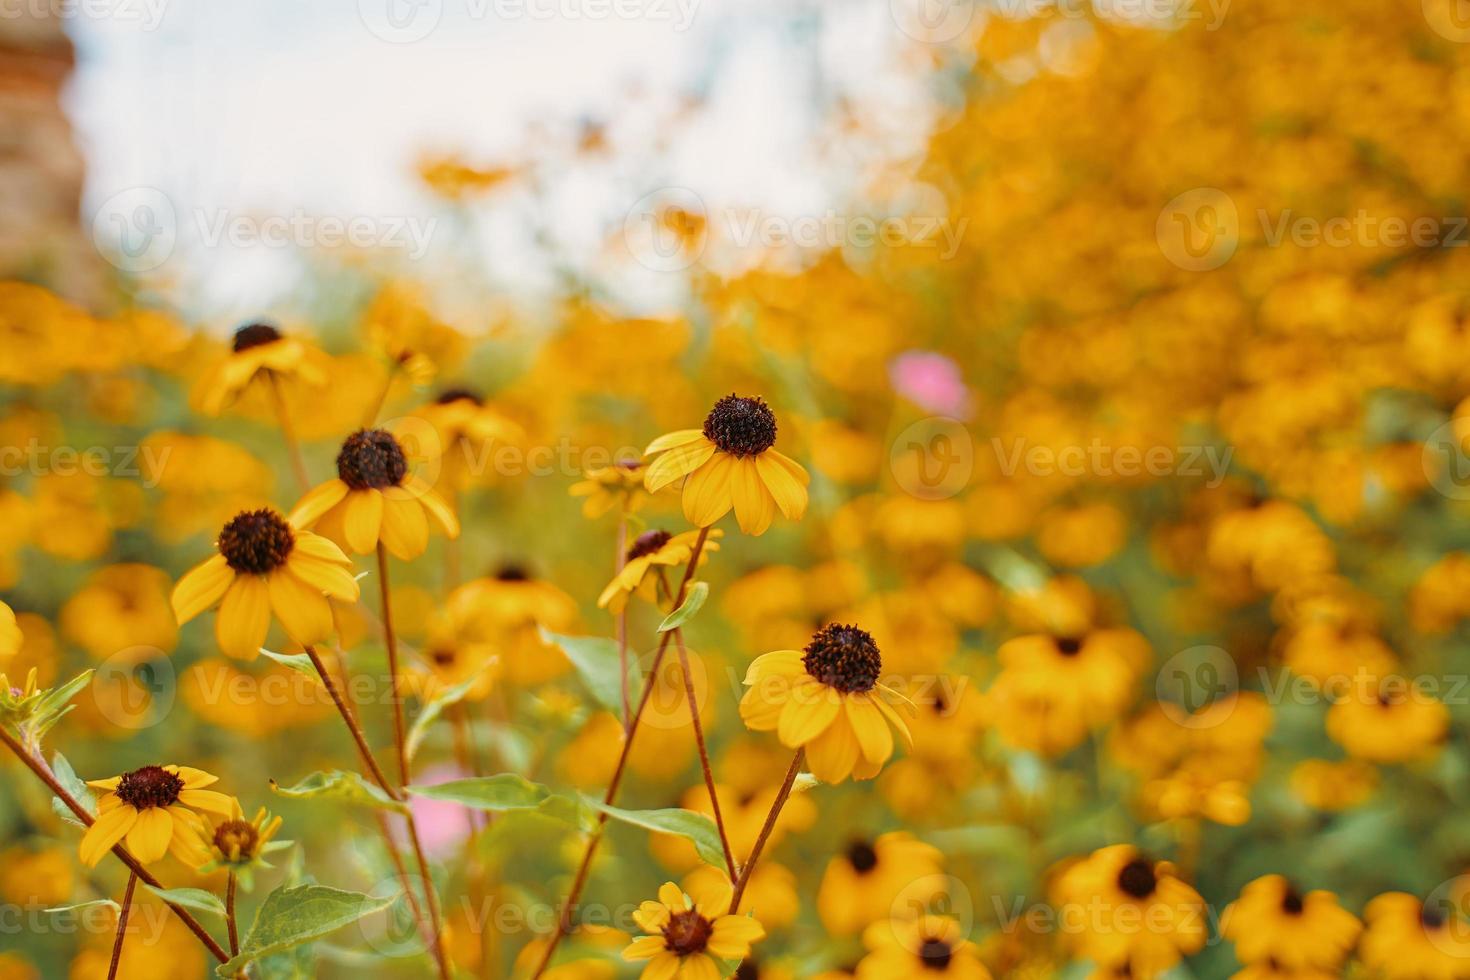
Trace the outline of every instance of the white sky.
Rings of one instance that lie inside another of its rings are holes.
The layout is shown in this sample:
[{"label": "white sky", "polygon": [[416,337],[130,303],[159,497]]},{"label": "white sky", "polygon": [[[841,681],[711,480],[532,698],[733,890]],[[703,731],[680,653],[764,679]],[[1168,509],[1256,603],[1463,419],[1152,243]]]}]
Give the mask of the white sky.
[{"label": "white sky", "polygon": [[[68,103],[89,168],[84,214],[104,242],[152,229],[135,249],[135,271],[193,314],[226,322],[284,302],[298,286],[302,258],[333,232],[322,219],[357,219],[362,233],[418,278],[472,277],[509,291],[533,294],[549,286],[552,262],[535,245],[537,228],[555,238],[557,254],[595,275],[633,308],[667,303],[680,277],[628,260],[621,230],[634,203],[663,187],[690,188],[710,215],[756,213],[786,219],[819,216],[864,194],[884,160],[915,158],[934,119],[923,44],[901,30],[890,0],[83,0],[72,26],[80,63]],[[536,160],[546,195],[517,190],[472,205],[469,222],[456,222],[417,185],[413,164],[424,150],[456,151],[477,164]],[[595,161],[567,154],[583,119],[605,122],[612,153]],[[835,119],[844,104],[856,107],[867,138],[839,137]],[[285,248],[248,238],[262,227],[279,231],[287,219],[296,223]]]}]

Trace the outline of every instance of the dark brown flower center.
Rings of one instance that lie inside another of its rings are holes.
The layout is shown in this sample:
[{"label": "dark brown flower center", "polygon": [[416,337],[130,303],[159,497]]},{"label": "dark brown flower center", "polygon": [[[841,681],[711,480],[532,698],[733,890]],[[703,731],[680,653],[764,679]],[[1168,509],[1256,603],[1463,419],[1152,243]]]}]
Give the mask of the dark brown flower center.
[{"label": "dark brown flower center", "polygon": [[1157,886],[1157,880],[1153,869],[1149,862],[1140,858],[1130,862],[1120,870],[1117,881],[1121,890],[1136,899],[1143,899],[1153,894]]},{"label": "dark brown flower center", "polygon": [[757,455],[773,447],[776,438],[777,426],[774,414],[762,399],[741,397],[731,394],[720,399],[708,414],[703,427],[703,434],[722,451],[740,457]]},{"label": "dark brown flower center", "polygon": [[918,952],[922,964],[926,969],[940,971],[948,969],[952,956],[952,949],[950,944],[940,939],[929,938],[924,941]]},{"label": "dark brown flower center", "polygon": [[213,839],[215,847],[222,853],[234,859],[240,857],[252,857],[259,838],[258,832],[253,824],[242,820],[230,820],[221,824],[216,828]]},{"label": "dark brown flower center", "polygon": [[239,352],[255,347],[262,346],[280,339],[282,335],[276,327],[267,323],[257,322],[238,328],[234,333],[232,343],[232,351]]},{"label": "dark brown flower center", "polygon": [[1059,653],[1065,656],[1075,656],[1082,648],[1082,641],[1077,637],[1057,637],[1055,640],[1056,647]]},{"label": "dark brown flower center", "polygon": [[1421,924],[1428,929],[1440,929],[1447,923],[1447,916],[1442,908],[1432,908],[1428,903],[1421,905],[1420,917]]},{"label": "dark brown flower center", "polygon": [[348,486],[356,490],[383,489],[399,485],[407,473],[407,462],[398,441],[387,431],[379,429],[364,429],[354,433],[345,440],[337,458],[338,475]]},{"label": "dark brown flower center", "polygon": [[818,630],[805,649],[803,664],[807,673],[818,681],[843,693],[860,693],[870,691],[876,684],[881,672],[882,664],[879,650],[871,634],[855,625],[832,624]]},{"label": "dark brown flower center", "polygon": [[662,931],[665,939],[665,945],[668,950],[681,956],[685,956],[704,951],[712,933],[712,927],[709,921],[695,910],[686,910],[673,913]]},{"label": "dark brown flower center", "polygon": [[1281,902],[1281,908],[1284,913],[1295,916],[1301,914],[1304,909],[1304,898],[1294,887],[1288,886]]},{"label": "dark brown flower center", "polygon": [[437,403],[443,405],[462,400],[469,401],[477,405],[482,404],[482,399],[479,394],[468,388],[451,388],[443,391],[436,398]]},{"label": "dark brown flower center", "polygon": [[878,856],[874,848],[868,842],[859,840],[851,843],[844,854],[852,868],[859,874],[866,874],[872,871],[878,864]]},{"label": "dark brown flower center", "polygon": [[439,648],[431,651],[429,656],[433,663],[441,667],[448,667],[454,664],[457,658],[455,651],[443,648]]},{"label": "dark brown flower center", "polygon": [[521,582],[531,580],[531,575],[524,567],[514,564],[507,564],[497,570],[494,577],[499,581],[506,582]]},{"label": "dark brown flower center", "polygon": [[221,531],[217,543],[218,550],[234,571],[250,574],[266,574],[283,565],[294,547],[294,535],[288,523],[280,514],[268,507],[257,510],[242,512],[230,520]]},{"label": "dark brown flower center", "polygon": [[177,802],[184,787],[184,779],[158,766],[146,766],[123,775],[115,792],[119,799],[137,809],[168,807]]},{"label": "dark brown flower center", "polygon": [[759,964],[748,956],[740,965],[733,976],[733,980],[759,980],[760,973]]},{"label": "dark brown flower center", "polygon": [[672,535],[663,530],[650,530],[638,536],[627,553],[627,560],[631,561],[637,558],[652,554],[656,552],[671,540]]}]

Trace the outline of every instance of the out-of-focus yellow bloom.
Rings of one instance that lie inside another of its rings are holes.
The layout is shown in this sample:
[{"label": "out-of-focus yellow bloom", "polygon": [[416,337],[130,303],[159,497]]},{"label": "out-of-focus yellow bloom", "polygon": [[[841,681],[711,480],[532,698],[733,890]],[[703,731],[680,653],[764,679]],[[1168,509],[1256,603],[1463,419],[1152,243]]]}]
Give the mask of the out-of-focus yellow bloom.
[{"label": "out-of-focus yellow bloom", "polygon": [[894,919],[869,925],[864,931],[863,938],[869,952],[857,966],[857,980],[908,980],[915,977],[948,977],[957,980],[990,980],[991,975],[976,955],[974,946],[965,937],[960,925],[954,919],[924,914],[913,919]]},{"label": "out-of-focus yellow bloom", "polygon": [[1370,676],[1349,686],[1328,710],[1326,722],[1328,735],[1356,758],[1371,762],[1390,763],[1418,760],[1433,756],[1442,748],[1449,729],[1450,719],[1448,709],[1419,682],[1393,677]]},{"label": "out-of-focus yellow bloom", "polygon": [[1298,764],[1291,772],[1290,783],[1293,793],[1306,804],[1318,809],[1330,811],[1344,810],[1359,805],[1372,797],[1379,784],[1378,771],[1372,764],[1357,760],[1330,761],[1321,759],[1310,759]]},{"label": "out-of-focus yellow bloom", "polygon": [[1322,889],[1302,894],[1282,875],[1267,875],[1253,881],[1243,889],[1239,898],[1226,909],[1221,922],[1221,933],[1234,943],[1237,959],[1246,964],[1268,962],[1285,971],[1313,969],[1329,972],[1338,971],[1361,934],[1362,925],[1355,916],[1341,907],[1335,895]]},{"label": "out-of-focus yellow bloom", "polygon": [[[660,529],[654,529],[643,533],[633,541],[627,552],[624,566],[604,589],[598,599],[598,606],[616,613],[622,612],[631,596],[636,595],[652,604],[659,605],[658,593],[661,587],[665,590],[666,601],[672,604],[676,584],[668,579],[666,570],[687,565],[701,532],[693,531],[672,535]],[[700,552],[699,565],[704,565],[719,547],[718,539],[724,535],[720,529],[709,530]]]},{"label": "out-of-focus yellow bloom", "polygon": [[540,684],[565,674],[571,668],[560,648],[543,640],[540,634],[542,628],[552,632],[565,633],[575,627],[578,618],[576,602],[565,592],[549,582],[534,579],[520,566],[505,565],[492,577],[472,580],[454,590],[446,601],[446,606],[459,616],[467,635],[481,637],[497,651],[501,659],[501,674],[507,682],[518,685]]},{"label": "out-of-focus yellow bloom", "polygon": [[917,840],[910,833],[899,831],[882,835],[874,840],[853,840],[827,864],[817,895],[817,909],[824,927],[834,935],[843,936],[855,934],[872,922],[884,920],[892,915],[895,902],[902,896],[906,901],[923,905],[943,894],[948,880],[941,872],[941,855],[937,848]]},{"label": "out-of-focus yellow bloom", "polygon": [[205,415],[216,416],[232,405],[254,384],[272,385],[287,379],[320,389],[326,384],[325,355],[301,338],[283,335],[272,323],[256,322],[238,328],[233,335],[230,351],[201,376],[193,391],[192,400],[197,409]]},{"label": "out-of-focus yellow bloom", "polygon": [[86,649],[95,659],[104,660],[130,648],[137,648],[136,659],[141,660],[172,651],[177,641],[177,628],[168,599],[170,580],[162,570],[143,564],[119,564],[100,569],[63,606],[59,619],[63,634]]},{"label": "out-of-focus yellow bloom", "polygon": [[1390,980],[1416,980],[1421,977],[1456,978],[1463,975],[1465,963],[1470,960],[1470,935],[1458,910],[1441,902],[1421,902],[1409,894],[1393,892],[1380,895],[1369,902],[1364,914],[1366,929],[1360,942],[1359,953],[1364,965]]},{"label": "out-of-focus yellow bloom", "polygon": [[526,431],[521,425],[468,389],[447,389],[433,401],[415,410],[414,415],[422,419],[432,428],[437,446],[439,472],[434,486],[458,492],[476,483],[488,482],[498,473],[497,454],[501,447],[516,447],[525,443]]},{"label": "out-of-focus yellow bloom", "polygon": [[572,496],[585,498],[582,507],[583,515],[589,519],[595,519],[615,510],[621,514],[637,513],[649,497],[644,484],[646,465],[639,460],[625,460],[607,466],[586,470],[584,479],[570,486],[569,492]]}]

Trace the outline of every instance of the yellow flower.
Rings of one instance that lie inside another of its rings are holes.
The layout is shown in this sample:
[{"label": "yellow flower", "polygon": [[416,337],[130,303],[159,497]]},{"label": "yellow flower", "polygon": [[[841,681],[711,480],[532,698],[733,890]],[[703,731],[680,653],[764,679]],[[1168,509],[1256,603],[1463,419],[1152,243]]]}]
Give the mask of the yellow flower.
[{"label": "yellow flower", "polygon": [[430,515],[450,539],[459,536],[459,522],[446,503],[416,475],[409,472],[408,461],[398,440],[384,429],[364,429],[347,437],[337,458],[338,478],[322,483],[307,493],[290,513],[291,525],[303,529],[319,524],[319,532],[359,554],[373,553],[381,542],[387,550],[400,559],[411,560],[426,550]]},{"label": "yellow flower", "polygon": [[462,388],[444,390],[436,400],[419,408],[414,414],[432,426],[438,443],[441,471],[435,486],[447,487],[451,491],[463,489],[480,477],[491,477],[496,471],[493,465],[496,445],[515,445],[524,441],[527,434],[522,426],[482,400],[475,392]]},{"label": "yellow flower", "polygon": [[1221,933],[1234,943],[1237,958],[1243,963],[1270,962],[1286,970],[1315,969],[1333,972],[1340,967],[1356,942],[1363,927],[1356,917],[1342,908],[1332,893],[1321,890],[1301,894],[1284,876],[1272,874],[1259,878],[1246,885],[1238,899],[1227,908],[1221,923]]},{"label": "yellow flower", "polygon": [[635,940],[623,950],[624,960],[648,962],[640,975],[643,980],[718,980],[725,976],[721,960],[737,962],[748,956],[752,944],[765,937],[765,930],[756,918],[730,913],[732,889],[727,879],[697,882],[698,894],[688,896],[675,883],[667,882],[659,888],[658,901],[644,901],[633,915],[636,922],[648,935]]},{"label": "yellow flower", "polygon": [[453,591],[445,602],[451,614],[462,617],[464,636],[480,639],[494,647],[501,659],[500,669],[508,683],[532,686],[552,679],[570,670],[570,665],[560,648],[543,640],[540,633],[541,629],[565,634],[578,620],[576,600],[552,583],[534,578],[521,566],[505,565],[493,577],[471,580]]},{"label": "yellow flower", "polygon": [[[598,606],[619,614],[624,608],[630,596],[636,594],[648,602],[656,604],[660,581],[668,590],[674,586],[662,577],[664,568],[684,565],[689,559],[700,532],[694,531],[671,535],[666,531],[654,529],[641,534],[628,549],[625,564],[599,596]],[[698,562],[702,565],[708,560],[710,553],[719,549],[718,539],[724,532],[716,529],[709,532]]]},{"label": "yellow flower", "polygon": [[237,329],[233,337],[230,353],[202,375],[194,393],[195,402],[203,415],[216,416],[241,396],[257,378],[296,379],[314,387],[320,387],[326,383],[325,355],[300,339],[285,336],[272,324],[256,322]]},{"label": "yellow flower", "polygon": [[682,500],[685,517],[697,527],[710,527],[734,507],[742,532],[762,535],[772,522],[776,508],[788,519],[799,520],[806,510],[808,475],[800,465],[774,449],[777,429],[775,415],[761,399],[731,395],[721,398],[707,416],[703,429],[678,430],[657,438],[645,449],[645,456],[664,454],[648,466],[644,485],[653,493],[685,477]]},{"label": "yellow flower", "polygon": [[[199,873],[204,874],[223,868],[240,877],[245,887],[249,891],[253,870],[260,867],[270,867],[263,858],[273,850],[272,843],[283,822],[280,816],[272,816],[263,808],[258,809],[254,817],[246,821],[236,802],[235,811],[219,821],[199,821],[196,825],[200,846],[206,860],[198,866]],[[280,842],[280,846],[289,847],[289,842]]]},{"label": "yellow flower", "polygon": [[572,485],[569,489],[571,496],[584,498],[582,509],[583,515],[589,519],[595,519],[615,509],[623,513],[634,513],[641,509],[648,497],[644,484],[646,465],[639,460],[621,460],[609,466],[585,470],[584,479]]},{"label": "yellow flower", "polygon": [[1388,980],[1462,980],[1470,975],[1470,931],[1451,903],[1422,903],[1409,894],[1395,892],[1380,895],[1368,903],[1365,912],[1366,928],[1359,947],[1359,954],[1364,964]]},{"label": "yellow flower", "polygon": [[168,602],[169,577],[163,571],[149,565],[128,563],[102,568],[92,574],[84,586],[71,597],[61,609],[60,624],[67,638],[81,645],[97,660],[105,660],[124,648],[137,647],[139,659],[148,659],[156,651],[168,653],[177,643],[177,627]]},{"label": "yellow flower", "polygon": [[425,666],[410,673],[409,681],[426,701],[439,690],[474,680],[463,700],[480,702],[491,693],[497,672],[497,654],[495,646],[475,629],[470,609],[465,602],[449,601],[440,609],[436,609],[429,617],[426,637],[418,652]]},{"label": "yellow flower", "polygon": [[740,715],[750,730],[775,732],[787,748],[804,748],[812,774],[826,782],[839,782],[851,776],[864,780],[876,776],[895,748],[891,726],[909,746],[913,743],[907,726],[883,696],[899,696],[879,681],[882,665],[881,655],[870,633],[856,626],[831,624],[817,631],[804,651],[782,650],[762,655],[751,663],[744,682],[749,688],[740,702]]},{"label": "yellow flower", "polygon": [[201,846],[198,840],[199,811],[231,817],[239,806],[231,796],[203,788],[217,782],[217,777],[191,767],[150,765],[109,779],[88,782],[89,786],[107,791],[98,802],[96,820],[85,833],[80,844],[80,860],[89,867],[95,866],[114,845],[126,838],[127,849],[143,864],[156,862],[170,852],[195,868],[204,863]]},{"label": "yellow flower", "polygon": [[1099,850],[1069,867],[1056,881],[1053,903],[1066,921],[1075,921],[1079,926],[1066,934],[1078,957],[1090,959],[1101,968],[1122,971],[1135,980],[1150,980],[1204,946],[1207,930],[1204,901],[1195,890],[1174,875],[1171,865],[1148,861],[1131,845],[1113,845]]},{"label": "yellow flower", "polygon": [[955,980],[990,980],[991,974],[979,960],[971,943],[965,939],[959,924],[953,919],[923,914],[916,919],[899,919],[871,924],[864,932],[863,939],[870,952],[857,966],[857,980],[908,980],[915,977],[949,977]]},{"label": "yellow flower", "polygon": [[871,840],[854,839],[826,867],[817,896],[817,907],[823,926],[834,935],[851,935],[873,922],[892,916],[894,903],[900,898],[923,905],[943,894],[947,879],[941,873],[941,854],[937,849],[905,832],[892,832]]},{"label": "yellow flower", "polygon": [[1388,677],[1373,677],[1362,683],[1355,681],[1328,711],[1326,721],[1327,734],[1355,758],[1378,763],[1407,762],[1431,757],[1441,749],[1449,729],[1449,710],[1418,682]]},{"label": "yellow flower", "polygon": [[360,588],[351,573],[349,559],[330,541],[313,533],[292,528],[276,511],[267,508],[239,514],[222,528],[217,543],[219,553],[192,569],[177,584],[170,599],[179,625],[218,605],[216,636],[220,649],[229,656],[247,660],[254,659],[267,636],[272,612],[292,639],[301,645],[316,644],[332,635],[333,619],[328,597],[355,602]]},{"label": "yellow flower", "polygon": [[23,642],[23,634],[17,622],[15,614],[9,605],[0,601],[0,660],[8,660],[18,654]]},{"label": "yellow flower", "polygon": [[1335,762],[1322,759],[1309,759],[1297,765],[1291,772],[1290,785],[1294,794],[1308,805],[1318,809],[1331,811],[1344,810],[1358,805],[1370,798],[1379,785],[1378,769],[1371,764],[1360,760],[1346,760]]}]

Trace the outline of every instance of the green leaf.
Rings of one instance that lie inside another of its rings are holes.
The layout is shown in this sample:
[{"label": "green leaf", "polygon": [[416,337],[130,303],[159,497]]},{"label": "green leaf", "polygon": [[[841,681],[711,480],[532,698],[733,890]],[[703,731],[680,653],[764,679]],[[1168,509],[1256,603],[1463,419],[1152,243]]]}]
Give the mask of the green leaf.
[{"label": "green leaf", "polygon": [[492,776],[457,780],[434,785],[411,786],[408,791],[417,797],[453,802],[481,811],[504,812],[534,810],[583,828],[590,828],[592,820],[589,813],[576,800],[553,793],[545,786],[527,780],[517,774],[505,773]]},{"label": "green leaf", "polygon": [[278,888],[266,898],[256,916],[254,924],[242,945],[240,954],[217,968],[217,975],[226,978],[233,977],[248,963],[288,950],[327,935],[366,916],[386,908],[396,900],[396,895],[378,897],[317,885]]},{"label": "green leaf", "polygon": [[708,583],[698,580],[691,585],[682,604],[667,616],[658,627],[658,632],[662,633],[680,628],[697,614],[706,602],[710,591]]},{"label": "green leaf", "polygon": [[50,803],[53,811],[62,821],[84,830],[88,828],[61,799],[53,796]]},{"label": "green leaf", "polygon": [[716,825],[710,817],[693,811],[676,808],[645,810],[626,810],[584,797],[587,804],[621,822],[653,831],[681,836],[691,841],[702,859],[712,865],[723,867],[725,863],[724,852]]},{"label": "green leaf", "polygon": [[441,717],[445,709],[461,702],[491,665],[487,664],[473,676],[460,683],[443,689],[425,703],[412,725],[406,740],[406,749],[410,760],[415,756],[433,723]]},{"label": "green leaf", "polygon": [[[78,776],[69,762],[60,752],[55,752],[52,759],[52,770],[58,781],[67,792],[79,802],[90,813],[95,815],[96,809],[95,798],[91,788]],[[56,802],[64,809],[68,817],[75,821],[75,816],[69,808],[57,798]]]},{"label": "green leaf", "polygon": [[71,700],[91,683],[95,670],[88,669],[62,685],[51,690],[37,703],[23,726],[28,740],[38,747],[44,735],[75,707],[70,704]]},{"label": "green leaf", "polygon": [[166,901],[187,909],[213,914],[223,918],[227,917],[227,910],[223,902],[213,893],[198,888],[184,888],[166,889],[154,887],[145,883],[144,887],[157,896]]},{"label": "green leaf", "polygon": [[282,654],[261,648],[260,653],[272,660],[315,679],[320,679],[315,667],[310,657],[305,654]]},{"label": "green leaf", "polygon": [[[540,633],[542,639],[559,647],[566,654],[594,699],[603,707],[615,713],[621,712],[623,703],[622,682],[620,675],[620,657],[617,644],[609,638],[586,636],[567,636],[553,633],[542,627]],[[628,674],[627,679],[629,700],[636,703],[641,689],[635,658],[629,656],[628,661]]]},{"label": "green leaf", "polygon": [[65,906],[52,907],[44,910],[49,914],[63,914],[74,913],[97,907],[109,907],[116,911],[120,911],[121,906],[115,901],[109,898],[104,898]]},{"label": "green leaf", "polygon": [[319,975],[317,968],[317,952],[314,944],[308,943],[283,952],[262,957],[259,963],[259,974],[272,980],[315,980]]},{"label": "green leaf", "polygon": [[272,779],[271,788],[276,794],[293,799],[321,798],[338,800],[353,804],[403,813],[407,813],[407,805],[390,797],[379,787],[368,782],[357,773],[332,770],[312,773],[292,787],[282,787]]}]

